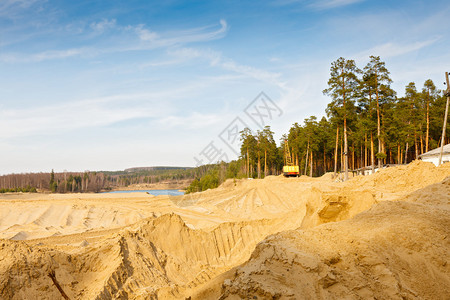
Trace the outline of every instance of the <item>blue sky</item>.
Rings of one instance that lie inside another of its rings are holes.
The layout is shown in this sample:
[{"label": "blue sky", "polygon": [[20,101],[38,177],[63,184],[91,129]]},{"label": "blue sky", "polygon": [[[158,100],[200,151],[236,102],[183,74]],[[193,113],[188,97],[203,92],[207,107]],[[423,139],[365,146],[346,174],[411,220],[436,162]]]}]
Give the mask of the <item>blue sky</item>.
[{"label": "blue sky", "polygon": [[278,141],[294,122],[300,122],[312,115],[322,117],[329,99],[321,94],[328,80],[330,63],[340,57],[355,60],[361,69],[367,63],[369,55],[379,55],[390,70],[394,88],[401,97],[406,83],[414,80],[419,89],[429,77],[443,90],[444,72],[450,70],[450,43],[447,24],[450,13],[450,1],[290,0],[254,1],[103,1],[1,0],[0,9],[0,173],[50,171],[117,170],[137,166],[166,165],[195,166],[195,159],[210,142],[234,158],[217,136],[237,117],[250,124],[243,111],[262,90],[283,112],[269,121]]}]

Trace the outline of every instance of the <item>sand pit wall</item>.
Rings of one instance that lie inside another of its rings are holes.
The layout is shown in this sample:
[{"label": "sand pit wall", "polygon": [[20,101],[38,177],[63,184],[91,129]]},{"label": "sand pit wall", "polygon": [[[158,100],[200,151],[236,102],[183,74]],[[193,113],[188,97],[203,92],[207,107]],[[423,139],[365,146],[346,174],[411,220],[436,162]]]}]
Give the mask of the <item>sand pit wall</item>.
[{"label": "sand pit wall", "polygon": [[367,190],[353,191],[345,189],[341,189],[334,192],[322,192],[316,189],[316,196],[309,199],[306,203],[306,213],[301,225],[301,228],[309,228],[317,226],[324,223],[335,222],[348,219],[359,213],[368,209],[377,202],[374,194]]}]

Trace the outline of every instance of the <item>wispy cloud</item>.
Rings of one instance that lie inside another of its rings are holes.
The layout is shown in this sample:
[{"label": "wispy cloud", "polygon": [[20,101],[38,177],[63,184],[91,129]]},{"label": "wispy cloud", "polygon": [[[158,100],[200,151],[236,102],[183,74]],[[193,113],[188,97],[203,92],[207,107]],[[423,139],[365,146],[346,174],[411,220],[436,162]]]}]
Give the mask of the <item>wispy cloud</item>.
[{"label": "wispy cloud", "polygon": [[97,22],[93,22],[90,24],[90,28],[96,32],[99,33],[103,33],[105,30],[113,28],[116,26],[116,19],[109,20],[107,19],[102,19],[101,21]]},{"label": "wispy cloud", "polygon": [[0,135],[2,139],[6,139],[15,137],[35,135],[50,135],[76,129],[104,126],[118,122],[138,118],[148,118],[157,117],[167,112],[168,108],[167,105],[160,101],[161,97],[169,97],[160,93],[146,94],[140,94],[120,95],[93,99],[89,99],[66,103],[39,107],[19,109],[2,109],[0,112]]},{"label": "wispy cloud", "polygon": [[172,55],[179,58],[179,61],[195,59],[197,58],[206,59],[212,67],[218,67],[228,71],[234,72],[259,81],[266,82],[284,89],[286,84],[281,79],[281,74],[279,73],[273,72],[239,63],[229,58],[225,57],[219,52],[211,50],[202,50],[190,48],[181,48],[168,52]]},{"label": "wispy cloud", "polygon": [[274,4],[283,6],[285,5],[300,4],[305,6],[306,7],[316,10],[323,10],[346,6],[353,4],[354,4],[365,1],[366,0],[278,0],[274,2]]},{"label": "wispy cloud", "polygon": [[224,119],[224,115],[222,114],[208,113],[204,113],[194,112],[186,116],[176,116],[174,115],[162,118],[158,120],[159,126],[178,127],[182,126],[183,128],[192,129],[200,129],[209,126],[222,123]]},{"label": "wispy cloud", "polygon": [[[116,20],[103,19],[102,21],[90,23],[90,27],[93,33],[99,34],[109,29],[115,29],[114,36],[115,38],[98,48],[93,45],[84,47],[58,50],[46,50],[36,53],[18,53],[16,52],[0,54],[0,62],[11,63],[19,63],[38,62],[55,59],[61,59],[78,56],[95,56],[104,53],[126,52],[128,51],[151,50],[161,48],[166,48],[194,43],[205,42],[221,38],[226,34],[228,27],[226,20],[220,20],[220,28],[212,31],[210,26],[166,33],[158,33],[149,29],[143,24],[135,26],[118,26]],[[129,32],[134,33],[134,37],[129,35]],[[127,43],[127,47],[122,45]]]},{"label": "wispy cloud", "polygon": [[365,1],[366,0],[322,0],[320,1],[313,1],[309,6],[313,8],[322,10],[335,8],[338,7],[346,6],[357,3]]},{"label": "wispy cloud", "polygon": [[56,59],[61,59],[78,56],[88,53],[88,52],[93,53],[93,49],[83,48],[73,48],[75,49],[57,50],[51,50],[33,54],[27,55],[20,54],[16,53],[8,53],[0,54],[0,62],[9,63],[22,63],[39,62]]},{"label": "wispy cloud", "polygon": [[0,3],[0,16],[9,19],[18,19],[19,17],[23,17],[23,13],[31,9],[33,12],[42,10],[42,5],[48,1],[46,0],[2,0]]},{"label": "wispy cloud", "polygon": [[142,42],[146,43],[152,47],[165,47],[184,44],[209,41],[221,38],[224,36],[228,29],[228,25],[225,20],[221,19],[219,23],[220,23],[220,28],[216,30],[210,31],[209,29],[211,26],[196,28],[194,28],[187,30],[171,32],[164,34],[160,34],[149,29],[146,29],[144,25],[142,24],[135,27],[128,27],[129,29],[133,29],[137,34]]},{"label": "wispy cloud", "polygon": [[150,119],[161,126],[173,128],[178,127],[194,129],[217,124],[226,117],[227,108],[223,108],[221,112],[201,113],[194,111],[180,111],[175,103],[182,100],[186,101],[199,95],[200,91],[204,91],[214,85],[220,85],[231,80],[236,80],[234,76],[212,76],[201,78],[196,78],[186,83],[176,87],[149,92],[123,94],[78,100],[57,104],[20,108],[0,107],[0,140],[6,141],[12,138],[20,137],[53,135],[76,130],[96,130],[96,127],[100,127],[137,119]]},{"label": "wispy cloud", "polygon": [[58,51],[47,51],[33,55],[31,58],[32,61],[40,61],[53,59],[57,59],[66,58],[79,55],[83,53],[83,49],[79,48],[81,49],[70,49]]},{"label": "wispy cloud", "polygon": [[404,43],[400,44],[391,42],[376,46],[369,49],[363,51],[355,55],[355,60],[366,60],[371,55],[376,55],[385,58],[393,57],[403,55],[410,52],[416,51],[431,45],[440,39],[439,38],[436,38],[423,41],[419,41],[408,43]]},{"label": "wispy cloud", "polygon": [[149,42],[153,42],[158,40],[160,37],[157,33],[152,31],[148,29],[145,29],[143,24],[141,24],[135,27],[129,27],[132,28],[136,32],[139,37],[141,41]]},{"label": "wispy cloud", "polygon": [[47,1],[37,0],[2,0],[0,3],[0,10],[3,11],[8,9],[17,8],[28,8],[34,4],[40,2],[45,2]]},{"label": "wispy cloud", "polygon": [[241,65],[230,59],[228,59],[218,64],[223,68],[240,74],[242,74],[255,79],[273,84],[279,86],[280,88],[284,88],[285,84],[280,80],[281,74],[268,71],[260,69],[245,65]]}]

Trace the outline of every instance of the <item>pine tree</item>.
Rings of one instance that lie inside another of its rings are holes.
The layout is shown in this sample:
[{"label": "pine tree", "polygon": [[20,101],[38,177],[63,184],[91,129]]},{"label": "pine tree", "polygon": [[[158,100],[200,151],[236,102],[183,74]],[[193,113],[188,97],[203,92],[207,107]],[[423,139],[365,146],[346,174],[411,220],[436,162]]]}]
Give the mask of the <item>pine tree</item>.
[{"label": "pine tree", "polygon": [[331,64],[330,73],[330,78],[328,81],[329,88],[324,90],[323,93],[330,96],[333,100],[328,106],[328,113],[333,116],[342,119],[344,140],[344,180],[348,180],[348,149],[347,126],[347,120],[352,108],[354,106],[354,102],[357,95],[357,89],[359,81],[357,75],[360,71],[353,60],[347,60],[341,57]]},{"label": "pine tree", "polygon": [[54,170],[52,169],[50,177],[49,188],[53,194],[54,193],[58,190],[57,189],[58,185],[56,181],[55,182],[55,177]]},{"label": "pine tree", "polygon": [[270,170],[268,170],[269,166],[274,167],[276,156],[277,149],[276,144],[273,137],[274,132],[271,131],[270,126],[265,126],[265,127],[261,133],[261,143],[262,149],[264,152],[264,175],[267,176],[270,172]]},{"label": "pine tree", "polygon": [[426,128],[425,143],[425,149],[424,153],[429,151],[430,131],[430,108],[434,103],[438,97],[439,92],[431,79],[429,79],[425,81],[424,86],[422,91],[422,95],[424,100],[423,103],[425,115]]},{"label": "pine tree", "polygon": [[385,66],[385,63],[381,61],[379,56],[370,56],[370,60],[368,64],[364,67],[364,75],[367,79],[366,84],[368,85],[367,89],[370,90],[371,95],[370,99],[374,99],[376,101],[377,123],[377,128],[378,150],[377,156],[378,158],[378,167],[381,168],[383,154],[382,126],[381,124],[382,114],[382,106],[384,102],[388,100],[392,96],[393,92],[389,85],[393,82],[392,81],[389,76],[390,73]]},{"label": "pine tree", "polygon": [[242,141],[241,148],[241,157],[245,159],[246,161],[246,169],[247,177],[252,177],[253,173],[254,164],[256,160],[257,156],[256,145],[257,147],[257,142],[255,136],[254,136],[249,128],[245,128],[244,130],[240,132],[241,135],[240,140]]}]

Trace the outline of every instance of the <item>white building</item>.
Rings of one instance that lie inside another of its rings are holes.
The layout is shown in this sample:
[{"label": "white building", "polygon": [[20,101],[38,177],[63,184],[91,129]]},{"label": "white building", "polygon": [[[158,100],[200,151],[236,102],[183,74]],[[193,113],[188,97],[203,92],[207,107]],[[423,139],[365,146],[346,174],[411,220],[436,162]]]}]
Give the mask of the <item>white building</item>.
[{"label": "white building", "polygon": [[[423,154],[419,156],[421,160],[434,163],[436,167],[437,165],[438,167],[440,151],[440,147],[436,148]],[[448,144],[443,147],[442,163],[445,163],[450,161],[450,144]]]}]

